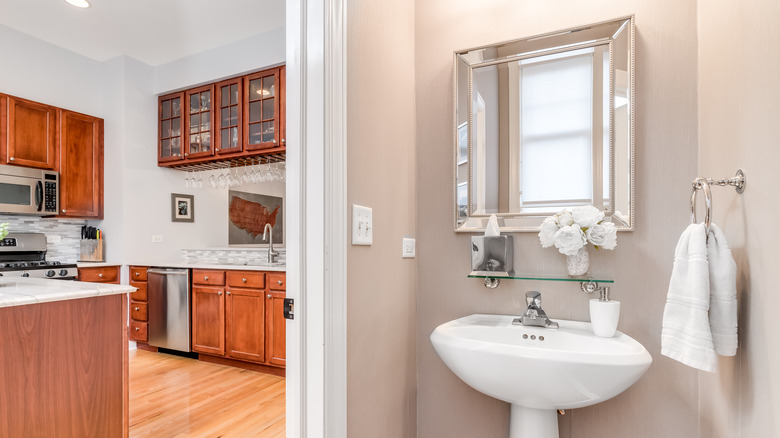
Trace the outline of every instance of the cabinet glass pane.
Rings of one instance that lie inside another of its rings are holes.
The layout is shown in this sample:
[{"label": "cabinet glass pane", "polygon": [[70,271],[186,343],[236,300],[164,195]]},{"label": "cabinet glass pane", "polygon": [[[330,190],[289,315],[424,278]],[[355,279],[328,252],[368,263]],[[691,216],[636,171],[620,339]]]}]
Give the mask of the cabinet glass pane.
[{"label": "cabinet glass pane", "polygon": [[249,124],[249,144],[257,144],[262,142],[262,138],[261,127],[260,123],[254,124]]},{"label": "cabinet glass pane", "polygon": [[262,142],[270,142],[274,140],[274,122],[262,122]]},{"label": "cabinet glass pane", "polygon": [[234,127],[230,128],[230,146],[233,147],[237,147],[238,145],[238,129],[237,127]]},{"label": "cabinet glass pane", "polygon": [[191,136],[190,134],[189,149],[190,153],[195,153],[199,151],[199,144],[200,138],[199,134],[192,134]]},{"label": "cabinet glass pane", "polygon": [[181,119],[179,118],[173,118],[175,119],[171,119],[171,136],[179,136],[181,133]]},{"label": "cabinet glass pane", "polygon": [[220,91],[221,99],[220,106],[224,107],[229,105],[230,103],[230,86],[226,85],[221,87],[220,86]]},{"label": "cabinet glass pane", "polygon": [[200,94],[196,93],[190,96],[190,113],[196,113],[198,112],[200,108],[199,99],[199,95]]},{"label": "cabinet glass pane", "polygon": [[272,97],[271,99],[266,99],[262,101],[262,117],[264,120],[273,119],[275,114],[274,107],[275,101]]},{"label": "cabinet glass pane", "polygon": [[222,108],[221,111],[220,126],[225,127],[229,126],[231,124],[230,121],[230,109],[228,108]]},{"label": "cabinet glass pane", "polygon": [[163,157],[167,157],[171,156],[170,151],[170,140],[166,139],[161,141],[161,148],[160,155]]},{"label": "cabinet glass pane", "polygon": [[249,119],[250,123],[262,121],[261,107],[262,101],[257,101],[255,102],[251,102],[249,106]]},{"label": "cabinet glass pane", "polygon": [[205,91],[200,94],[201,107],[201,111],[207,111],[211,109],[211,98],[210,91]]},{"label": "cabinet glass pane", "polygon": [[180,138],[176,137],[172,139],[171,140],[171,155],[177,155],[181,154],[181,149]]},{"label": "cabinet glass pane", "polygon": [[194,114],[190,116],[190,133],[195,133],[199,132],[200,126],[200,115],[198,114]]},{"label": "cabinet glass pane", "polygon": [[171,117],[171,102],[170,100],[166,100],[162,102],[162,114],[161,118],[166,119]]},{"label": "cabinet glass pane", "polygon": [[274,92],[275,76],[268,76],[263,78],[263,88],[262,92],[263,98],[274,97]]},{"label": "cabinet glass pane", "polygon": [[211,112],[208,111],[201,113],[201,117],[200,119],[201,123],[200,127],[200,131],[209,131],[210,129],[210,113]]},{"label": "cabinet glass pane", "polygon": [[233,126],[238,125],[238,106],[232,106],[230,109],[230,126]]},{"label": "cabinet glass pane", "polygon": [[249,101],[258,100],[262,97],[261,79],[254,79],[249,82]]},{"label": "cabinet glass pane", "polygon": [[181,113],[181,99],[179,98],[175,98],[171,100],[172,110],[172,116],[175,117],[179,116]]},{"label": "cabinet glass pane", "polygon": [[229,131],[228,127],[220,130],[221,138],[220,137],[221,147],[224,148],[232,147],[232,145],[230,145]]},{"label": "cabinet glass pane", "polygon": [[160,134],[161,138],[170,138],[171,136],[170,130],[171,126],[171,124],[170,120],[163,120],[162,122]]},{"label": "cabinet glass pane", "polygon": [[202,151],[206,151],[211,149],[211,143],[210,132],[204,132],[200,134],[201,138]]},{"label": "cabinet glass pane", "polygon": [[238,85],[233,83],[230,87],[230,104],[234,105],[238,104]]}]

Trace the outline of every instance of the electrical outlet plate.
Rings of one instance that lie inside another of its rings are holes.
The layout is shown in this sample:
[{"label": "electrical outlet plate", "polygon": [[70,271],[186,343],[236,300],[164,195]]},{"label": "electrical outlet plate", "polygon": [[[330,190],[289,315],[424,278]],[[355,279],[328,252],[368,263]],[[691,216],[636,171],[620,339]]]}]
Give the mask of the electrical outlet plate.
[{"label": "electrical outlet plate", "polygon": [[153,243],[158,243],[163,242],[163,236],[161,235],[152,235],[151,239]]},{"label": "electrical outlet plate", "polygon": [[402,240],[402,258],[415,258],[415,238],[410,238],[404,237]]},{"label": "electrical outlet plate", "polygon": [[373,240],[372,209],[370,208],[357,205],[352,205],[352,245],[371,245]]}]

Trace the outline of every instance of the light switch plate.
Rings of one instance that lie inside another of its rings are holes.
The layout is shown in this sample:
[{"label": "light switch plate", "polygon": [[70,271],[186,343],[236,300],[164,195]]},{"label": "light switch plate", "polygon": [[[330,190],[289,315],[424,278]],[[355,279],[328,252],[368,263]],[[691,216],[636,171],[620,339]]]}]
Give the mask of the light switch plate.
[{"label": "light switch plate", "polygon": [[152,235],[151,241],[154,243],[158,243],[163,242],[163,236],[161,235]]},{"label": "light switch plate", "polygon": [[371,245],[372,243],[373,230],[372,219],[372,209],[370,208],[352,204],[352,245]]},{"label": "light switch plate", "polygon": [[415,243],[416,243],[414,238],[410,238],[404,237],[402,240],[402,258],[415,258]]}]

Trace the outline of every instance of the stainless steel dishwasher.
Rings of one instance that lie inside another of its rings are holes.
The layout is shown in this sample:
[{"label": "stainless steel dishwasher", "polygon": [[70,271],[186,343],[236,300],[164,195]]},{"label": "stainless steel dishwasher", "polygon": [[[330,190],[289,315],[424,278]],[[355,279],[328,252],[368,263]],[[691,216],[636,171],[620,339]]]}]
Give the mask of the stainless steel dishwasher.
[{"label": "stainless steel dishwasher", "polygon": [[187,352],[191,352],[190,343],[190,310],[189,269],[165,268],[155,268],[147,269],[148,279],[148,325],[149,345],[157,347]]}]

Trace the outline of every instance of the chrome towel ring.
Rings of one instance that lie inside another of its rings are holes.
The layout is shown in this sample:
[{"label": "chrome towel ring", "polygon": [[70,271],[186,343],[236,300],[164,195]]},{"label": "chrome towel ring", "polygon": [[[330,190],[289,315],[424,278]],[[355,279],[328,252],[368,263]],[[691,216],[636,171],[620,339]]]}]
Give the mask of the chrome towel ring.
[{"label": "chrome towel ring", "polygon": [[711,190],[711,185],[727,186],[726,185],[734,186],[738,194],[743,193],[746,183],[746,178],[742,169],[738,169],[736,173],[735,177],[716,180],[698,177],[692,182],[692,191],[690,200],[691,210],[691,223],[697,223],[696,216],[696,200],[697,190],[701,190],[704,192],[706,212],[704,221],[706,237],[708,241],[711,222],[712,201]]}]

